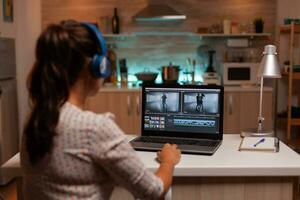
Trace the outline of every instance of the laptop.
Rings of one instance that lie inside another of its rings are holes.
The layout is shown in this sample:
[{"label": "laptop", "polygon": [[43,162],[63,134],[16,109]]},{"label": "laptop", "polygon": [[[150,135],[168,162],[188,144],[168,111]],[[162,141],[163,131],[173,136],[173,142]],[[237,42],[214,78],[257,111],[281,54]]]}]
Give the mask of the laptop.
[{"label": "laptop", "polygon": [[200,154],[211,155],[216,151],[221,144],[223,137],[223,114],[224,90],[222,86],[218,86],[210,85],[206,86],[202,85],[174,85],[148,84],[143,86],[142,91],[142,118],[141,116],[142,130],[141,135],[130,142],[134,149],[138,150],[155,151],[160,150],[165,143],[177,144],[182,153]]}]

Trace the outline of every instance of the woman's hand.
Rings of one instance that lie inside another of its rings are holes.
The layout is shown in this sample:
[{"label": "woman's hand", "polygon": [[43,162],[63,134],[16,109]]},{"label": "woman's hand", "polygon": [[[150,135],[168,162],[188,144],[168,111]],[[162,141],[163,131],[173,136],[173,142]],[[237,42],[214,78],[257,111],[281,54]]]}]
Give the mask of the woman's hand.
[{"label": "woman's hand", "polygon": [[157,157],[161,164],[170,164],[174,166],[179,163],[181,156],[181,151],[178,149],[176,144],[170,144],[168,143],[163,146],[162,150],[157,152]]},{"label": "woman's hand", "polygon": [[181,156],[181,151],[178,149],[176,144],[170,144],[168,143],[163,146],[162,150],[157,152],[157,157],[160,162],[160,166],[156,173],[157,176],[162,180],[164,188],[163,187],[163,192],[161,196],[163,200],[164,196],[170,187],[172,183],[173,174],[174,166],[179,163]]}]

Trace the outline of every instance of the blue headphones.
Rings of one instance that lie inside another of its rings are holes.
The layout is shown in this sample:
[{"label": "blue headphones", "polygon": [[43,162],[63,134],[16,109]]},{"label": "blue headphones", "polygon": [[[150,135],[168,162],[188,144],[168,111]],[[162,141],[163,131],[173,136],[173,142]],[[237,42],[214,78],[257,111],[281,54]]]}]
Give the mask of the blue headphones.
[{"label": "blue headphones", "polygon": [[101,49],[101,54],[99,53],[94,55],[91,62],[91,70],[94,76],[100,78],[106,78],[110,75],[111,71],[110,62],[107,56],[106,57],[107,53],[106,44],[104,39],[101,33],[95,25],[89,23],[83,22],[82,24],[92,32],[93,32],[97,39],[100,47]]}]

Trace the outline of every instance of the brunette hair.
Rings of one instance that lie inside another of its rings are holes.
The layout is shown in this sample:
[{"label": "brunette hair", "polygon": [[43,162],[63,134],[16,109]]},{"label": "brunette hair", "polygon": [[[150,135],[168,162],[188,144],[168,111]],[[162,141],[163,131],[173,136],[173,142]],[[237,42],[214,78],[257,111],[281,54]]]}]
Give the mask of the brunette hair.
[{"label": "brunette hair", "polygon": [[24,131],[26,138],[25,143],[31,164],[34,164],[41,160],[47,153],[51,152],[56,129],[59,118],[60,109],[69,97],[70,89],[78,79],[84,67],[86,66],[87,60],[100,51],[99,43],[95,35],[81,23],[71,20],[67,20],[60,23],[50,25],[42,32],[37,41],[35,53],[35,62],[31,71],[28,77],[27,84],[29,92],[29,96],[31,105],[31,112],[28,121],[25,126]]}]

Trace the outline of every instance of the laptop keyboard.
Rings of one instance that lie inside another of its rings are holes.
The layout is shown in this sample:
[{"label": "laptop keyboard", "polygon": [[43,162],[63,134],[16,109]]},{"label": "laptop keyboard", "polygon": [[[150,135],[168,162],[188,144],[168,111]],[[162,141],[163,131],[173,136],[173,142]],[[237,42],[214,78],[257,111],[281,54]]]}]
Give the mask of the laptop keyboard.
[{"label": "laptop keyboard", "polygon": [[210,140],[194,140],[171,138],[165,138],[147,137],[141,137],[140,140],[141,142],[154,143],[163,143],[163,144],[167,143],[181,145],[193,145],[204,146],[213,147],[217,145],[218,143],[218,141]]}]

